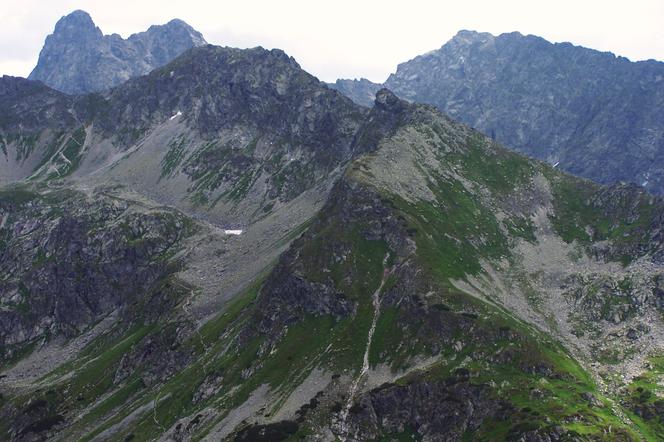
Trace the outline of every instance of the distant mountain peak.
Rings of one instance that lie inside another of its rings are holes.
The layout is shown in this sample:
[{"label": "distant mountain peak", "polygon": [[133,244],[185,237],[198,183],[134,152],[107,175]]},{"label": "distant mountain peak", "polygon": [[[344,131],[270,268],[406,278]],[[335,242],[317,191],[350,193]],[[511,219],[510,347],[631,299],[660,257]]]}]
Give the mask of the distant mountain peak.
[{"label": "distant mountain peak", "polygon": [[490,33],[486,32],[480,32],[472,30],[459,30],[451,40],[462,41],[479,41],[496,38]]},{"label": "distant mountain peak", "polygon": [[565,171],[606,184],[621,181],[639,182],[651,192],[664,194],[664,170],[660,156],[652,153],[664,151],[664,125],[659,117],[664,97],[661,81],[664,77],[664,63],[655,61],[631,62],[625,58],[568,43],[552,43],[538,36],[513,32],[496,35],[468,30],[461,30],[440,48],[399,64],[396,71],[382,85],[353,80],[339,80],[331,86],[360,104],[371,107],[371,94],[386,86],[400,97],[409,101],[433,105],[453,117],[488,134],[496,140],[522,153],[548,162]]},{"label": "distant mountain peak", "polygon": [[96,26],[93,21],[90,15],[86,11],[82,10],[76,10],[62,17],[56,24],[56,32],[59,27],[66,26],[73,24],[81,26],[90,27],[95,28]]},{"label": "distant mountain peak", "polygon": [[103,35],[102,31],[97,27],[88,13],[82,10],[76,10],[71,13],[62,17],[56,24],[53,34],[49,37],[56,38],[64,36],[68,37],[101,38]]},{"label": "distant mountain peak", "polygon": [[96,26],[88,13],[82,10],[77,10],[61,18],[57,23],[53,33],[47,37],[45,44],[40,54],[38,63],[30,75],[29,79],[38,80],[55,89],[70,94],[78,94],[106,90],[136,76],[143,75],[167,63],[191,47],[205,45],[206,42],[202,35],[182,20],[174,19],[163,25],[153,25],[147,31],[136,33],[125,39],[117,34],[106,35]]}]

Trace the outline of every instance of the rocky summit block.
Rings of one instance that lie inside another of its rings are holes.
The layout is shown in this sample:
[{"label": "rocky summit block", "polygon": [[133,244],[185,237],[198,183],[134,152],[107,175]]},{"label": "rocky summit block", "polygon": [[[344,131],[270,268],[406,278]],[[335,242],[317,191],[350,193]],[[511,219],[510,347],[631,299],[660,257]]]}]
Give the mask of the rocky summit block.
[{"label": "rocky summit block", "polygon": [[52,34],[48,36],[39,57],[37,65],[30,74],[29,79],[38,80],[55,89],[70,94],[78,94],[102,91],[122,83],[130,78],[145,74],[157,67],[164,65],[191,47],[200,46],[206,44],[203,36],[181,20],[175,19],[164,25],[152,26],[146,31],[134,34],[124,40],[119,34],[104,35],[85,11],[77,10],[59,20]]}]

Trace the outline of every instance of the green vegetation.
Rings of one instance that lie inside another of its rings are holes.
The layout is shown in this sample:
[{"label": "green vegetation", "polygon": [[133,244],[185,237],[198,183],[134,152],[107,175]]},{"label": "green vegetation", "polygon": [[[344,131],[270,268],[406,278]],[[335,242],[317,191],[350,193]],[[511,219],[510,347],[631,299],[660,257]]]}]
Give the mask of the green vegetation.
[{"label": "green vegetation", "polygon": [[315,172],[314,168],[311,164],[307,164],[299,160],[294,160],[288,162],[279,169],[279,171],[272,175],[272,183],[278,195],[282,196],[283,199],[287,201],[293,198],[314,184],[315,180]]},{"label": "green vegetation", "polygon": [[16,205],[22,205],[26,203],[40,198],[40,194],[32,189],[29,185],[23,184],[17,184],[0,188],[0,202],[4,203],[8,203]]},{"label": "green vegetation", "polygon": [[25,135],[23,134],[13,135],[8,136],[5,142],[7,145],[10,144],[15,143],[16,149],[16,161],[20,163],[28,158],[33,152],[39,138],[38,134]]},{"label": "green vegetation", "polygon": [[422,201],[415,203],[408,202],[397,196],[392,196],[391,200],[408,224],[409,230],[413,235],[418,247],[417,259],[423,267],[438,275],[441,280],[452,278],[461,278],[468,274],[475,274],[481,270],[479,258],[500,258],[507,255],[509,250],[507,238],[502,233],[498,222],[492,212],[481,203],[476,196],[468,192],[456,181],[442,179],[430,185],[437,198],[437,204]]},{"label": "green vegetation", "polygon": [[[462,440],[511,440],[527,431],[563,428],[573,440],[636,440],[640,435],[654,441],[664,430],[661,425],[663,359],[652,358],[652,369],[633,381],[618,406],[599,390],[591,376],[557,343],[499,306],[488,304],[457,289],[453,281],[482,274],[484,262],[510,259],[514,238],[535,242],[535,228],[528,214],[500,215],[500,209],[544,167],[501,149],[481,136],[452,140],[448,129],[434,125],[431,129],[419,128],[429,139],[449,143],[433,153],[441,164],[418,164],[416,169],[427,188],[427,199],[407,198],[358,180],[336,190],[323,212],[272,243],[277,248],[293,240],[292,254],[285,255],[278,271],[287,271],[315,288],[313,295],[292,290],[296,296],[311,297],[282,307],[297,310],[283,313],[266,303],[281,294],[265,283],[273,281],[264,273],[223,308],[223,312],[197,329],[182,299],[197,289],[170,277],[160,281],[131,307],[135,315],[93,340],[78,357],[39,380],[53,390],[9,399],[20,409],[32,406],[34,399],[49,409],[47,426],[63,415],[78,417],[62,436],[66,439],[89,440],[126,419],[125,426],[111,437],[138,441],[155,439],[179,420],[212,409],[219,413],[197,431],[200,438],[264,385],[270,390],[270,400],[260,412],[269,419],[316,367],[324,369],[346,383],[360,372],[367,345],[370,369],[386,365],[401,376],[395,382],[398,387],[429,381],[451,386],[460,382],[480,387],[504,412],[467,431]],[[254,158],[258,137],[242,148],[206,143],[186,158],[187,140],[182,134],[171,141],[161,164],[161,178],[170,177],[181,167],[194,179],[190,197],[199,204],[214,205],[222,198],[241,202],[263,171],[274,166],[273,183],[279,197],[288,198],[315,181],[314,168],[295,160],[284,165],[281,155],[260,165]],[[554,196],[553,228],[567,241],[585,244],[604,238],[620,242],[644,226],[651,213],[643,200],[637,220],[630,222],[610,217],[589,202],[597,190],[582,181],[563,178],[548,170]],[[141,251],[153,239],[126,220],[117,222],[128,244]],[[65,173],[75,170],[85,134],[77,132],[80,142],[73,135],[60,151],[72,162]],[[37,197],[29,187],[0,190],[0,198],[21,205]],[[525,275],[520,287],[536,312],[543,302]],[[400,433],[383,435],[377,440],[418,440],[417,428],[405,427]],[[380,311],[371,343],[367,340],[376,311],[372,297],[383,280]],[[155,257],[167,272],[180,268],[172,260],[174,249]],[[150,303],[156,299],[171,309],[156,321],[150,313]],[[352,181],[354,173],[372,176],[369,160],[349,172],[345,178]],[[353,304],[341,314],[318,296]],[[607,297],[599,312],[609,317],[620,300]],[[161,378],[160,356],[168,359],[173,372]],[[329,424],[330,412],[339,404],[323,403],[325,424]],[[42,266],[50,259],[43,253],[35,254],[32,265]],[[624,408],[637,427],[632,429],[618,416]],[[293,438],[308,434],[310,422],[305,419]],[[619,290],[632,291],[631,279],[619,280]],[[174,225],[176,214],[163,215],[165,224]],[[67,197],[54,191],[48,198]],[[333,401],[345,399],[342,391]]]},{"label": "green vegetation", "polygon": [[161,162],[161,178],[170,177],[172,176],[176,169],[182,162],[186,153],[187,139],[185,135],[178,135],[169,143],[167,152]]},{"label": "green vegetation", "polygon": [[644,435],[650,440],[659,440],[664,432],[664,421],[662,417],[664,413],[664,356],[660,355],[652,355],[648,361],[648,369],[640,375],[634,378],[627,388],[627,390],[622,399],[623,404],[627,411],[630,418],[637,426],[643,435]]},{"label": "green vegetation", "polygon": [[[642,194],[635,201],[630,193],[599,197],[600,187],[594,183],[566,175],[548,168],[543,169],[552,185],[554,212],[550,219],[556,232],[567,242],[577,241],[584,246],[597,241],[610,240],[615,244],[618,251],[616,257],[626,265],[633,259],[627,251],[632,246],[638,244],[648,245],[647,228],[652,221],[654,206],[648,194]],[[632,220],[632,205],[636,208],[636,215]]]},{"label": "green vegetation", "polygon": [[445,161],[451,161],[461,166],[463,171],[462,176],[484,186],[496,195],[506,195],[515,190],[518,186],[529,182],[535,171],[533,162],[518,154],[497,146],[493,142],[478,134],[473,134],[467,142],[465,149],[461,152],[448,155]]}]

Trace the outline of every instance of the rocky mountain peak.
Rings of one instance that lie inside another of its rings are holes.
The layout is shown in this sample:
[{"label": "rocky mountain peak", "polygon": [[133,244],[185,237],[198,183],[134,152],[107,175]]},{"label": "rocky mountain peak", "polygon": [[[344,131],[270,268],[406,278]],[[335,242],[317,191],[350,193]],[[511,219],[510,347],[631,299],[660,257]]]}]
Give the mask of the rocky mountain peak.
[{"label": "rocky mountain peak", "polygon": [[41,81],[52,88],[70,94],[80,94],[105,90],[124,82],[130,78],[145,74],[169,62],[189,48],[206,44],[203,36],[182,20],[175,19],[164,25],[150,27],[147,31],[133,34],[127,40],[116,34],[106,35],[96,26],[87,12],[78,10],[64,17],[56,24],[53,34],[48,35],[37,64],[28,78]]},{"label": "rocky mountain peak", "polygon": [[52,35],[55,38],[66,36],[71,37],[87,38],[94,37],[99,38],[103,36],[102,31],[97,27],[88,13],[82,10],[77,10],[63,17],[56,23],[54,31]]},{"label": "rocky mountain peak", "polygon": [[381,88],[376,94],[374,109],[379,112],[396,115],[400,115],[407,111],[411,106],[408,102],[399,98],[390,90],[386,88]]},{"label": "rocky mountain peak", "polygon": [[451,39],[450,43],[453,42],[457,44],[470,44],[478,42],[482,43],[496,39],[492,34],[485,32],[480,32],[469,30],[461,30]]},{"label": "rocky mountain peak", "polygon": [[147,31],[143,33],[133,34],[130,38],[141,40],[145,34],[158,37],[175,39],[174,42],[185,41],[189,41],[193,42],[193,46],[201,46],[207,44],[207,43],[201,33],[197,31],[187,23],[180,19],[174,19],[163,25],[153,25],[149,27]]},{"label": "rocky mountain peak", "polygon": [[[310,439],[375,440],[383,439],[560,441],[565,440],[641,440],[631,434],[664,434],[657,384],[664,375],[664,234],[664,203],[627,184],[606,188],[563,174],[558,168],[505,151],[492,139],[424,105],[410,103],[402,93],[378,86],[372,110],[358,106],[298,67],[296,61],[280,50],[223,48],[207,45],[190,49],[163,66],[100,94],[71,97],[32,80],[0,78],[0,180],[14,185],[0,187],[0,421],[0,440],[164,439],[265,440]],[[466,100],[482,110],[466,81],[491,69],[497,61],[473,44],[469,50],[426,59],[440,64],[402,78],[415,84],[430,75],[455,87],[452,99]],[[149,64],[161,61],[159,49],[174,48],[165,35],[191,31],[177,21],[128,38],[102,38],[101,50],[146,49]],[[458,57],[481,52],[487,64],[468,68]],[[77,69],[85,59],[68,58],[71,46],[61,54]],[[513,78],[522,73],[502,67],[497,74]],[[495,86],[482,93],[506,93],[513,89]],[[537,118],[523,118],[529,125],[542,124]]]}]

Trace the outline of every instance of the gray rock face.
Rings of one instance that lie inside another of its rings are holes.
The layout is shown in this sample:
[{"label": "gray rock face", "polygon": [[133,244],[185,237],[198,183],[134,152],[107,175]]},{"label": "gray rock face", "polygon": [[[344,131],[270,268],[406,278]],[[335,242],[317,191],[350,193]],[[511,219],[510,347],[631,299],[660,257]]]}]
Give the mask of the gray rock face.
[{"label": "gray rock face", "polygon": [[489,388],[464,382],[449,384],[455,381],[450,379],[446,382],[417,382],[405,386],[385,385],[366,394],[350,413],[355,440],[368,440],[379,436],[385,432],[392,434],[402,433],[404,428],[417,428],[425,440],[439,440],[456,441],[461,440],[465,432],[471,433],[477,430],[483,421],[489,417],[495,417],[513,412],[508,405],[490,397]]},{"label": "gray rock face", "polygon": [[2,123],[2,130],[4,134],[13,133],[39,131],[45,126],[61,128],[72,127],[75,123],[75,119],[68,110],[71,103],[71,98],[38,82],[28,80],[23,78],[7,76],[1,76],[0,81],[0,119]]},{"label": "gray rock face", "polygon": [[[468,31],[462,31],[439,49],[400,64],[384,85],[403,98],[436,106],[454,118],[473,126],[519,152],[547,161],[571,173],[603,183],[622,181],[635,182],[656,193],[664,192],[664,171],[661,154],[664,149],[664,119],[660,116],[664,101],[664,63],[655,61],[631,62],[627,59],[565,43],[553,44],[539,37],[511,33],[498,36]],[[366,83],[341,80],[334,86],[361,104],[365,104]]]},{"label": "gray rock face", "polygon": [[83,195],[65,190],[52,191],[45,196],[20,187],[5,189],[0,193],[0,270],[5,276],[0,284],[0,351],[3,357],[11,356],[12,348],[48,335],[76,336],[90,324],[116,309],[122,309],[134,303],[126,317],[138,314],[135,304],[139,301],[149,304],[150,295],[160,299],[149,308],[156,318],[163,309],[172,308],[160,295],[159,282],[175,270],[167,261],[184,235],[184,219],[174,212],[139,213],[127,203],[99,196],[94,202],[87,202]]},{"label": "gray rock face", "polygon": [[334,83],[329,83],[328,87],[335,89],[347,96],[352,98],[358,104],[369,107],[373,105],[376,92],[383,86],[363,78],[359,79],[339,79]]},{"label": "gray rock face", "polygon": [[0,78],[0,136],[0,154],[8,160],[5,169],[16,177],[19,168],[30,174],[54,158],[58,162],[58,134],[53,129],[69,131],[79,123],[93,126],[95,134],[124,149],[129,149],[143,138],[160,131],[160,126],[177,118],[186,121],[187,128],[169,143],[158,148],[169,150],[162,163],[162,178],[171,178],[181,172],[198,185],[190,187],[198,200],[213,203],[225,192],[237,201],[257,182],[267,193],[261,200],[289,201],[319,182],[362,147],[354,142],[355,133],[367,111],[336,91],[329,90],[282,51],[259,48],[244,50],[206,46],[194,48],[161,68],[125,83],[104,94],[95,93],[73,97],[55,91],[38,82],[10,77]]},{"label": "gray rock face", "polygon": [[70,94],[78,94],[105,90],[124,82],[130,78],[148,73],[155,68],[164,65],[191,47],[207,44],[201,34],[182,21],[175,19],[164,25],[150,27],[147,31],[131,35],[127,40],[116,34],[104,35],[86,12],[77,10],[59,20],[53,33],[48,36],[39,57],[38,63],[30,75],[29,79],[38,80],[55,89]]}]

